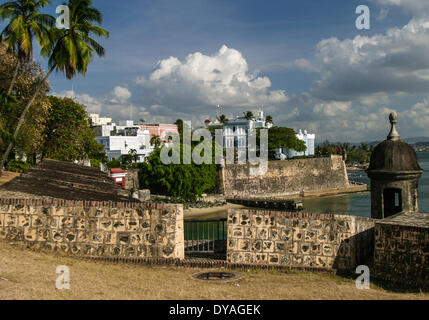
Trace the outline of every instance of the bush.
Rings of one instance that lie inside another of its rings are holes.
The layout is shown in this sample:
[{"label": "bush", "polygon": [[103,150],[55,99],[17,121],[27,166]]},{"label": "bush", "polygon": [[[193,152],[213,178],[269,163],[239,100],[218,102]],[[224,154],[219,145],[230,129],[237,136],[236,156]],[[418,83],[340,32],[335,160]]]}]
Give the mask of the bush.
[{"label": "bush", "polygon": [[29,163],[21,161],[13,160],[8,163],[7,168],[8,171],[19,173],[22,173],[30,169],[32,165]]}]

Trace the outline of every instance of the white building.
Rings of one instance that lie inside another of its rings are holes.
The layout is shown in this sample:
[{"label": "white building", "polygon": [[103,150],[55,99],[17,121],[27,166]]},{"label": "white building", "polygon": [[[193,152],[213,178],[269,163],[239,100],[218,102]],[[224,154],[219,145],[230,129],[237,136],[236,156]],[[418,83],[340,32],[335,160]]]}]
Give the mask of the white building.
[{"label": "white building", "polygon": [[97,136],[95,141],[104,146],[106,154],[109,160],[115,159],[119,160],[122,155],[128,155],[131,150],[137,150],[138,162],[144,162],[153,150],[153,148],[150,143],[150,134],[149,130],[143,130],[140,126],[134,125],[133,121],[120,122],[121,126],[111,125],[102,125],[94,128]]},{"label": "white building", "polygon": [[297,135],[296,135],[298,139],[304,141],[305,144],[307,148],[308,149],[304,152],[298,152],[292,149],[282,149],[276,150],[276,158],[279,160],[283,160],[286,158],[291,158],[303,156],[314,156],[315,154],[315,143],[316,135],[314,134],[309,134],[305,129],[304,132],[300,129]]},{"label": "white building", "polygon": [[114,126],[114,123],[112,123],[112,118],[100,118],[99,114],[89,114],[89,117],[91,121],[91,125],[94,126],[99,126],[113,124]]},{"label": "white building", "polygon": [[272,124],[266,122],[263,111],[259,111],[256,117],[250,120],[243,117],[239,117],[235,119],[230,120],[226,123],[222,125],[218,122],[208,125],[210,126],[223,126],[224,148],[235,148],[244,150],[248,148],[248,132],[258,128],[271,128]]}]

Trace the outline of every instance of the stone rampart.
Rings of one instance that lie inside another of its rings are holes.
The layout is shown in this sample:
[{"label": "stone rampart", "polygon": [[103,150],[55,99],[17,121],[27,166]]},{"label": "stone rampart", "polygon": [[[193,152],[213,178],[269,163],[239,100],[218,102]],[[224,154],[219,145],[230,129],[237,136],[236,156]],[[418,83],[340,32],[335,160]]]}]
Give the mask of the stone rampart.
[{"label": "stone rampart", "polygon": [[423,284],[429,287],[429,214],[417,213],[403,213],[386,219],[377,221],[375,228],[375,251],[374,266],[375,276],[393,282],[409,282]]},{"label": "stone rampart", "polygon": [[75,201],[53,199],[42,200],[0,199],[0,239],[23,242],[32,249],[89,257],[111,257],[150,258],[184,259],[183,218],[183,209],[182,205],[157,204],[153,203]]},{"label": "stone rampart", "polygon": [[340,156],[334,156],[327,158],[315,158],[268,162],[268,172],[264,175],[251,175],[255,171],[252,165],[226,165],[222,170],[222,182],[221,191],[228,197],[239,197],[243,198],[255,196],[268,195],[291,195],[305,192],[330,190],[337,189],[344,189],[349,188],[349,183],[346,166],[344,162]]},{"label": "stone rampart", "polygon": [[346,270],[355,269],[357,265],[366,264],[371,258],[373,254],[374,242],[373,234],[374,226],[374,220],[360,217],[341,215],[275,212],[254,210],[234,209],[229,211],[228,218],[228,232],[227,259],[229,263],[260,264],[278,266],[287,266],[301,268],[312,268]]}]

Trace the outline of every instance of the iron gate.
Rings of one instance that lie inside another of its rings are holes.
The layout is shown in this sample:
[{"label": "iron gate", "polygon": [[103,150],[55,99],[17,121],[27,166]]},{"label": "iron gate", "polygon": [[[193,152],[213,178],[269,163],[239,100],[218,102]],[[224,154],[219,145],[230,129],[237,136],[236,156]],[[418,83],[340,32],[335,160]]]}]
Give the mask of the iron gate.
[{"label": "iron gate", "polygon": [[219,256],[226,255],[227,227],[227,219],[209,219],[205,220],[185,220],[184,225],[185,249],[185,254],[189,256]]}]

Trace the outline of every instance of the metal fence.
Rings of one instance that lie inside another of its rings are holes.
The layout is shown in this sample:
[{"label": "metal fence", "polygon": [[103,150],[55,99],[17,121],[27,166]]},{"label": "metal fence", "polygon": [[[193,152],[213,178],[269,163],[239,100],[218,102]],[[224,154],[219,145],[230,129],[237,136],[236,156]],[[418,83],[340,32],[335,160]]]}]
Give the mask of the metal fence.
[{"label": "metal fence", "polygon": [[186,220],[184,224],[185,248],[185,253],[218,253],[216,254],[226,253],[227,227],[227,219],[210,219],[206,220]]}]

